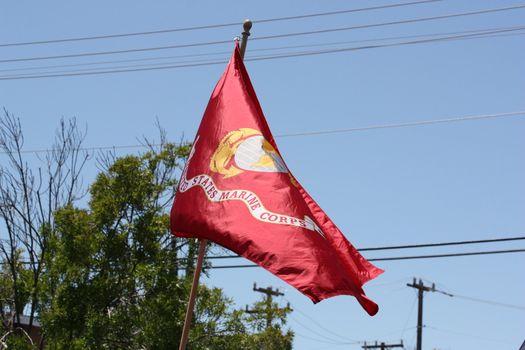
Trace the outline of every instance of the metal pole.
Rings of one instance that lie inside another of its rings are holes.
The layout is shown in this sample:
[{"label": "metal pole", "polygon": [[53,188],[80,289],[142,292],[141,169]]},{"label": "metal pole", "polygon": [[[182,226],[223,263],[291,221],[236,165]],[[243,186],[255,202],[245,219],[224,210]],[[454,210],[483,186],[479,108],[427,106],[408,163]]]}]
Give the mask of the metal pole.
[{"label": "metal pole", "polygon": [[246,19],[243,24],[243,28],[244,30],[242,34],[242,38],[241,42],[240,49],[241,58],[244,59],[244,57],[248,40],[248,38],[250,35],[250,30],[252,26],[252,22],[248,19]]},{"label": "metal pole", "polygon": [[181,341],[179,346],[179,350],[185,350],[188,340],[190,327],[192,319],[195,301],[197,293],[200,275],[203,263],[204,256],[207,243],[207,239],[199,240],[199,250],[197,262],[195,270],[191,289],[188,303],[186,313],[182,336]]}]

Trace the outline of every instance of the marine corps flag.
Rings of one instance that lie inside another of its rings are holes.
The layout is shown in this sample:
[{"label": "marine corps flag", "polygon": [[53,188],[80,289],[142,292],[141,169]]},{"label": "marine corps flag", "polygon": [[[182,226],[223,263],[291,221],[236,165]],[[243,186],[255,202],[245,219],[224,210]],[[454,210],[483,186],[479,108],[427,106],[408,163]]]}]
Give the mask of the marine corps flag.
[{"label": "marine corps flag", "polygon": [[363,284],[383,272],[363,258],[293,176],[281,156],[266,121],[240,55],[237,45],[226,70],[212,93],[179,184],[171,213],[171,232],[177,236],[211,240],[254,262],[282,279],[306,295],[315,303],[335,295],[353,295],[370,315],[377,314],[378,306],[366,296],[362,288]]}]

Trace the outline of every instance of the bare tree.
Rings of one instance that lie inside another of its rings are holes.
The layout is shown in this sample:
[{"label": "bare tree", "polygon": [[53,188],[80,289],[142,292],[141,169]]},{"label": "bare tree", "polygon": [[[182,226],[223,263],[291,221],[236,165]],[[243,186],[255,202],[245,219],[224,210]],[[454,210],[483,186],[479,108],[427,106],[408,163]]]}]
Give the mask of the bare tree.
[{"label": "bare tree", "polygon": [[34,152],[37,156],[36,161],[28,162],[26,158],[29,154],[24,148],[24,137],[20,120],[4,109],[0,119],[0,278],[0,315],[4,332],[12,332],[20,326],[21,315],[26,312],[29,319],[27,327],[31,330],[41,305],[39,298],[40,282],[46,256],[49,238],[53,231],[54,225],[53,213],[59,208],[76,201],[84,195],[80,173],[90,156],[81,146],[85,136],[85,131],[80,131],[75,119],[61,120],[55,136],[54,143],[51,148],[41,153]]}]

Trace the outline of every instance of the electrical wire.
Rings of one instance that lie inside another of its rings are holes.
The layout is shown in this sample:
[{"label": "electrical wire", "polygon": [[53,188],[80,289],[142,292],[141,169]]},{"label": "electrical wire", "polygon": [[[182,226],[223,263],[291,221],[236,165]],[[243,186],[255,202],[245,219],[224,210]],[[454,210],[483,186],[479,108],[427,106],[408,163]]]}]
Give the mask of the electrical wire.
[{"label": "electrical wire", "polygon": [[309,350],[333,350],[337,348],[346,347],[345,349],[350,349],[349,345],[345,344],[333,344],[335,345],[331,345],[320,347],[321,348],[317,347],[312,349],[312,348]]},{"label": "electrical wire", "polygon": [[[404,283],[408,277],[408,276],[394,281],[381,283],[376,283],[372,282],[366,285],[368,289],[372,288],[381,287],[392,285],[396,285],[403,284],[403,290],[404,288]],[[394,291],[396,291],[395,289]]]},{"label": "electrical wire", "polygon": [[[358,341],[341,335],[325,327],[313,318],[311,317],[307,314],[296,307],[294,305],[293,310],[297,312],[312,322],[319,328],[328,333],[341,339],[346,342],[357,343],[358,343]],[[292,303],[288,300],[289,299],[284,298],[282,298],[286,301],[290,304]]]},{"label": "electrical wire", "polygon": [[[525,30],[525,26],[516,26],[512,27],[496,28],[481,30],[475,30],[456,32],[450,32],[446,34],[456,34],[442,38],[435,38],[435,37],[446,33],[390,37],[361,40],[356,40],[344,42],[307,45],[284,46],[269,48],[252,49],[251,52],[272,51],[293,48],[314,47],[334,45],[344,43],[375,42],[395,39],[425,37],[429,40],[464,40],[471,39],[490,38],[504,35],[499,33],[507,33],[506,35],[510,35],[514,34],[521,35],[525,33],[515,33],[509,34],[506,32],[520,31]],[[228,55],[231,51],[222,51],[220,52],[158,57],[137,59],[104,61],[73,64],[17,68],[0,70],[0,72],[12,72],[30,70],[72,67],[87,66],[117,63],[163,60],[171,58],[190,58],[207,56]],[[190,61],[182,61],[172,62],[109,67],[94,68],[71,71],[72,70],[61,71],[41,72],[0,76],[5,80],[24,77],[35,78],[35,74],[59,74],[95,72],[105,72],[108,70],[145,67],[159,67],[164,68],[164,65],[173,65],[201,63],[206,63],[210,61],[205,59],[197,60],[194,59]],[[301,56],[306,55],[323,54],[339,52],[341,50],[348,52],[349,48],[339,48],[330,50],[298,52],[294,51],[277,55],[269,55],[249,56],[244,61],[251,61],[264,59],[283,58],[293,57],[291,55]],[[367,46],[365,47],[354,47],[350,49],[354,50],[378,48]],[[377,47],[388,47],[393,44],[382,44]],[[411,43],[413,44],[426,42],[417,41]],[[226,58],[222,59],[226,62]]]},{"label": "electrical wire", "polygon": [[428,125],[448,123],[468,121],[490,119],[500,118],[521,116],[525,115],[525,111],[516,111],[518,112],[501,113],[495,114],[477,115],[461,117],[441,119],[418,121],[414,122],[391,124],[376,125],[361,127],[337,129],[321,131],[304,132],[284,134],[276,136],[282,138],[304,136],[312,136],[334,134],[373,130],[384,129],[390,129],[408,127],[423,126]]},{"label": "electrical wire", "polygon": [[0,80],[17,80],[24,79],[47,78],[64,77],[83,76],[100,75],[122,73],[148,71],[162,70],[169,69],[186,68],[195,67],[210,66],[215,65],[224,64],[228,62],[227,60],[221,60],[217,61],[205,62],[204,63],[168,65],[169,66],[155,67],[144,68],[126,69],[118,69],[105,71],[87,72],[74,72],[59,74],[48,74],[28,76],[24,76],[4,77],[0,77]]},{"label": "electrical wire", "polygon": [[317,34],[321,34],[352,30],[363,29],[395,25],[415,23],[438,20],[461,17],[468,16],[478,15],[497,12],[516,10],[525,8],[525,4],[520,5],[475,11],[455,13],[443,15],[427,17],[423,17],[403,20],[370,24],[361,25],[345,27],[333,28],[310,31],[272,35],[252,38],[249,40],[262,40],[293,37]]},{"label": "electrical wire", "polygon": [[[425,259],[438,258],[455,257],[466,256],[489,255],[497,254],[516,253],[521,253],[525,252],[525,249],[513,249],[509,250],[486,251],[474,252],[457,253],[445,254],[425,255],[411,256],[400,256],[394,257],[376,258],[366,259],[369,261],[389,261],[402,260]],[[259,265],[253,264],[248,264],[244,265],[238,264],[240,265],[228,265],[210,266],[209,269],[221,269],[240,268],[244,268],[259,267]]]},{"label": "electrical wire", "polygon": [[490,239],[475,240],[459,241],[448,242],[432,243],[423,244],[407,245],[394,246],[384,247],[378,247],[364,248],[358,250],[360,251],[367,251],[390,250],[404,249],[417,248],[423,248],[443,246],[459,245],[480,244],[486,243],[505,242],[510,241],[525,240],[525,236],[520,236],[516,237],[510,237]]},{"label": "electrical wire", "polygon": [[344,345],[357,344],[355,343],[351,343],[338,341],[326,340],[316,338],[309,336],[304,335],[295,331],[294,330],[294,334],[302,338],[308,339],[308,340],[326,344],[330,344],[335,346]]},{"label": "electrical wire", "polygon": [[[254,52],[271,51],[290,49],[302,48],[323,47],[337,45],[343,45],[370,42],[420,38],[430,38],[438,36],[445,36],[463,34],[478,34],[483,35],[488,32],[512,29],[521,30],[525,26],[508,27],[486,28],[473,30],[435,33],[413,35],[384,37],[346,41],[328,42],[298,45],[290,45],[274,47],[260,48],[251,48],[248,57]],[[180,55],[161,56],[135,59],[115,60],[70,64],[64,64],[43,66],[39,66],[16,68],[0,69],[0,72],[11,72],[48,69],[73,67],[77,67],[98,65],[124,63],[139,62],[184,58],[190,58],[223,55],[229,55],[231,51],[217,51],[215,52],[199,53]],[[525,33],[517,33],[520,35]]]},{"label": "electrical wire", "polygon": [[438,328],[425,324],[424,327],[433,330],[440,332],[448,333],[462,336],[471,338],[475,338],[487,341],[489,341],[510,344],[515,345],[512,343],[508,342],[504,340],[488,338],[476,335],[469,334],[455,331]]},{"label": "electrical wire", "polygon": [[[219,51],[203,53],[198,53],[178,55],[162,56],[142,58],[131,59],[115,60],[110,60],[90,62],[82,63],[66,64],[62,64],[42,66],[38,66],[15,68],[0,69],[0,72],[12,72],[34,70],[74,67],[91,66],[95,65],[116,64],[121,63],[142,62],[173,59],[184,58],[190,58],[211,56],[226,55],[231,54],[231,50],[229,51]],[[257,49],[252,49],[249,51],[257,51]],[[264,49],[258,49],[261,50],[266,50]]]},{"label": "electrical wire", "polygon": [[27,57],[10,59],[6,59],[0,60],[0,63],[18,62],[29,61],[43,60],[60,59],[69,58],[86,57],[108,55],[120,54],[127,53],[144,52],[183,48],[207,46],[231,43],[233,40],[221,40],[219,41],[213,41],[194,43],[183,44],[163,46],[151,47],[128,49],[108,51],[88,52],[73,54],[59,55],[47,56]]},{"label": "electrical wire", "polygon": [[[507,7],[497,8],[467,12],[455,13],[437,16],[426,17],[422,17],[404,20],[378,23],[347,27],[343,27],[301,32],[279,34],[275,35],[256,37],[251,38],[250,41],[293,37],[336,32],[379,27],[422,22],[476,15],[505,11],[516,10],[525,8],[525,4]],[[129,49],[108,51],[88,52],[73,54],[48,56],[26,57],[0,60],[0,63],[16,62],[42,60],[58,59],[95,56],[120,54],[125,53],[154,51],[172,49],[192,47],[206,46],[230,43],[232,40],[223,40],[221,41],[214,41],[163,46]]]},{"label": "electrical wire", "polygon": [[402,331],[400,338],[403,339],[403,337],[406,331],[409,329],[408,324],[411,318],[413,312],[415,308],[416,300],[417,302],[417,294],[415,294],[414,297],[412,304],[403,328]]},{"label": "electrical wire", "polygon": [[480,303],[488,304],[490,305],[503,307],[516,309],[525,310],[525,306],[510,304],[493,301],[470,297],[456,294],[454,294],[453,297],[463,299]]},{"label": "electrical wire", "polygon": [[317,336],[321,337],[324,341],[328,341],[334,344],[339,344],[343,343],[348,344],[355,344],[360,342],[353,340],[349,342],[348,340],[343,341],[341,340],[335,339],[327,336],[322,333],[311,328],[300,321],[295,317],[292,315],[290,315],[290,318],[297,324],[302,327],[306,330]]},{"label": "electrical wire", "polygon": [[[503,118],[521,116],[525,115],[525,111],[521,111],[480,115],[475,115],[462,117],[439,119],[408,123],[389,124],[364,127],[339,129],[315,132],[308,132],[288,134],[276,134],[276,138],[294,137],[301,136],[309,136],[325,134],[346,133],[383,129],[392,129],[396,128],[420,126],[468,121]],[[119,145],[103,146],[83,147],[78,149],[81,151],[91,152],[98,151],[123,149],[144,148],[150,147],[143,144],[135,144],[133,145]],[[32,150],[23,150],[19,153],[26,154],[32,153],[36,154],[52,152],[50,149],[36,149]],[[160,146],[160,144],[155,144],[152,146]],[[6,152],[0,152],[0,154],[6,154]],[[368,250],[372,248],[364,248]]]},{"label": "electrical wire", "polygon": [[451,293],[438,290],[434,291],[436,292],[447,296],[471,301],[481,303],[487,304],[489,305],[502,307],[523,310],[525,310],[525,306],[505,303],[489,300],[477,298],[461,295]]},{"label": "electrical wire", "polygon": [[385,44],[381,44],[364,46],[340,48],[324,50],[298,52],[288,53],[261,58],[250,58],[249,61],[253,61],[273,59],[279,59],[292,57],[296,57],[317,55],[335,53],[383,48],[387,48],[400,46],[424,44],[447,41],[462,40],[486,38],[492,38],[491,34],[495,34],[519,31],[525,29],[525,27],[521,27],[514,29],[506,29],[494,31],[488,31],[484,33],[470,34],[451,36],[410,41],[405,41]]},{"label": "electrical wire", "polygon": [[[238,26],[239,22],[232,22],[228,23],[215,24],[177,28],[164,29],[160,30],[136,32],[116,34],[99,35],[95,36],[78,37],[21,42],[9,43],[0,44],[0,47],[25,46],[32,45],[48,44],[69,42],[82,41],[128,37],[149,35],[170,33],[191,31],[207,29],[214,29],[234,26]],[[252,22],[257,24],[301,19],[317,17],[337,15],[350,13],[368,11],[416,5],[443,1],[441,0],[422,0],[402,3],[398,3],[376,6],[361,8],[324,12],[301,15],[252,20]]]},{"label": "electrical wire", "polygon": [[[143,62],[161,60],[175,59],[180,58],[190,58],[210,56],[224,55],[231,54],[231,51],[216,51],[214,52],[202,53],[198,53],[178,55],[162,56],[142,58],[129,59],[117,60],[110,60],[90,62],[83,63],[63,64],[40,66],[14,68],[0,69],[0,72],[10,72],[23,71],[45,69],[63,68],[72,67],[77,67],[98,65],[113,64],[123,63],[138,62]],[[254,49],[250,50],[254,52]]]},{"label": "electrical wire", "polygon": [[[160,66],[162,68],[167,65],[181,65],[194,64],[196,65],[202,63],[206,64],[211,61],[208,57],[207,59],[196,59],[180,61],[172,62],[139,64],[127,65],[122,65],[110,67],[106,67],[88,68],[71,71],[72,70],[58,70],[47,72],[45,73],[60,74],[67,74],[73,72],[78,73],[82,73],[93,72],[98,73],[101,69],[112,70],[116,69],[120,70],[125,69],[134,69],[138,68],[143,67],[151,68]],[[4,75],[0,77],[5,78],[11,78],[28,77],[30,78],[34,76],[34,74],[43,74],[38,72],[36,73],[27,73],[8,75]],[[226,63],[227,61],[226,56],[225,58],[223,53],[223,57],[217,58],[215,59],[221,59],[220,63]],[[229,55],[232,52],[228,52]]]},{"label": "electrical wire", "polygon": [[[469,34],[454,36],[449,36],[422,40],[408,41],[385,44],[340,48],[326,50],[310,51],[288,53],[258,57],[247,58],[245,61],[259,61],[308,56],[356,51],[409,45],[426,44],[430,43],[457,40],[464,40],[486,38],[490,38],[490,34],[504,33],[524,30],[525,26],[512,29],[507,29],[473,34]],[[229,61],[224,59],[222,60],[197,63],[177,64],[140,68],[131,68],[127,69],[123,68],[107,70],[93,71],[71,71],[67,73],[58,73],[27,75],[26,74],[6,76],[0,76],[0,80],[9,80],[32,79],[80,76],[97,75],[158,70],[172,69],[207,66],[224,64]]]},{"label": "electrical wire", "polygon": [[[410,245],[386,246],[376,247],[362,248],[356,249],[360,252],[368,251],[391,250],[407,249],[418,248],[441,247],[445,246],[462,245],[478,244],[491,243],[496,243],[512,241],[525,240],[525,236],[518,236],[516,237],[509,237],[490,239],[475,240],[459,241],[446,242],[434,243],[418,244]],[[225,255],[221,256],[215,256],[207,257],[207,259],[224,259],[239,258],[242,256],[236,255]]]},{"label": "electrical wire", "polygon": [[402,260],[425,259],[437,258],[456,257],[468,256],[485,255],[501,254],[512,253],[518,253],[525,252],[525,249],[512,249],[508,250],[485,251],[471,252],[457,253],[439,254],[429,255],[407,256],[390,257],[382,258],[376,258],[366,259],[369,261],[389,261]]},{"label": "electrical wire", "polygon": [[[409,256],[386,257],[382,258],[372,258],[366,259],[371,262],[378,261],[391,261],[402,260],[425,259],[441,258],[454,257],[473,256],[488,255],[500,254],[517,253],[521,253],[525,252],[525,249],[511,249],[507,250],[485,251],[471,252],[440,254]],[[259,267],[259,265],[253,264],[240,264],[236,265],[224,265],[214,266],[212,265],[207,268],[211,269],[221,269],[240,268],[244,268]],[[23,264],[32,264],[29,262],[20,262]],[[178,261],[185,261],[185,258],[182,258]],[[1,262],[0,261],[0,265],[5,263]],[[208,260],[211,257],[207,257]]]}]

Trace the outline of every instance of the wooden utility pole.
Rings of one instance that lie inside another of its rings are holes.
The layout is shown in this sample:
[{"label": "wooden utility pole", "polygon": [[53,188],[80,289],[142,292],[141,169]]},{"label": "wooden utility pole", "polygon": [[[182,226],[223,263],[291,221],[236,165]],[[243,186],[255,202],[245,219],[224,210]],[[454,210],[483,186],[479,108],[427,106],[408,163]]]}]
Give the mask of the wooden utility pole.
[{"label": "wooden utility pole", "polygon": [[402,340],[401,340],[399,344],[387,344],[383,342],[379,343],[377,341],[373,344],[367,344],[366,341],[362,347],[364,349],[378,349],[385,350],[393,348],[404,348],[404,346]]},{"label": "wooden utility pole", "polygon": [[[255,282],[253,286],[253,291],[265,294],[266,295],[265,302],[265,309],[264,313],[266,314],[266,328],[271,327],[273,320],[274,316],[274,312],[272,311],[273,297],[276,296],[284,296],[284,293],[280,292],[278,288],[274,290],[271,286],[266,288],[258,288]],[[262,311],[256,310],[249,310],[247,305],[245,311],[246,312],[252,314],[259,313]],[[284,310],[291,310],[289,302]]]},{"label": "wooden utility pole", "polygon": [[416,350],[422,350],[422,342],[423,320],[423,296],[424,292],[436,292],[435,286],[434,282],[431,287],[424,285],[420,278],[417,284],[415,277],[412,284],[407,284],[407,286],[414,288],[418,290],[418,313],[417,336],[417,343]]}]

